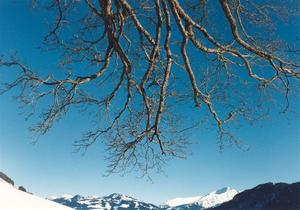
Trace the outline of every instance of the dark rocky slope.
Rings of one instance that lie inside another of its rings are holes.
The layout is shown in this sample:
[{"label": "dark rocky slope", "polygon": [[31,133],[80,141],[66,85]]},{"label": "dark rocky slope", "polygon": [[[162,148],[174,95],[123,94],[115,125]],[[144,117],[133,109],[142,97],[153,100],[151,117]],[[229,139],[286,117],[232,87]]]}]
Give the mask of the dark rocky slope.
[{"label": "dark rocky slope", "polygon": [[208,209],[206,210],[300,210],[300,182],[291,184],[281,183],[274,184],[270,183],[263,184],[251,189],[243,191],[235,196],[232,200],[222,204],[220,206]]}]

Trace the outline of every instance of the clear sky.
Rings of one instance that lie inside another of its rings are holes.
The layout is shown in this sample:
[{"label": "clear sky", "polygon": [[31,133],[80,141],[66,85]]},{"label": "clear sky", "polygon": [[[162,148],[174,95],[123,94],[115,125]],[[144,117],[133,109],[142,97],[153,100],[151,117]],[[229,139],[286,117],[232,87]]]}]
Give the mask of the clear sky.
[{"label": "clear sky", "polygon": [[[271,120],[261,122],[253,126],[245,125],[238,131],[238,135],[250,146],[250,150],[246,152],[234,148],[226,148],[220,152],[213,132],[201,132],[190,136],[198,142],[191,147],[193,154],[185,160],[172,160],[165,169],[165,174],[153,175],[153,182],[137,178],[137,174],[103,176],[105,166],[103,149],[100,143],[96,144],[83,156],[74,152],[72,144],[80,135],[87,125],[80,123],[81,115],[74,113],[69,115],[59,123],[35,145],[31,144],[30,133],[27,128],[31,125],[20,113],[19,104],[12,98],[13,92],[0,96],[0,170],[6,173],[19,185],[24,185],[29,191],[42,196],[69,194],[94,195],[102,196],[115,192],[126,194],[140,199],[158,204],[175,197],[201,195],[225,186],[229,186],[241,190],[252,187],[265,182],[285,182],[292,183],[300,180],[300,129],[299,116],[291,114],[286,116],[279,114],[271,116]],[[0,1],[0,53],[5,53],[11,50],[17,50],[26,63],[34,63],[36,68],[49,68],[55,61],[55,56],[46,56],[36,49],[40,44],[47,29],[45,22],[51,22],[38,10],[30,9],[28,4],[23,1],[5,1]],[[293,109],[299,109],[299,103],[292,99]],[[1,70],[0,79],[4,77]],[[291,28],[291,33],[297,32]],[[282,30],[283,35],[287,32]]]}]

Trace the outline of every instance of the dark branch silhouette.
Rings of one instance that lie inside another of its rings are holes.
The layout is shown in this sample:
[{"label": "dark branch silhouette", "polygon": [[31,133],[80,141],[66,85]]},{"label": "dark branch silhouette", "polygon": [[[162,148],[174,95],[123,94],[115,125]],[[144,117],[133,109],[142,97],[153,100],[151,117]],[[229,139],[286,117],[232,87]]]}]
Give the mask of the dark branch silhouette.
[{"label": "dark branch silhouette", "polygon": [[[121,172],[139,169],[146,175],[150,169],[160,169],[169,157],[186,157],[187,134],[190,130],[206,122],[210,124],[205,115],[199,113],[198,109],[207,114],[214,122],[219,133],[220,145],[226,140],[230,143],[239,144],[230,130],[230,123],[239,120],[255,120],[265,113],[257,109],[268,105],[267,99],[257,96],[264,93],[268,97],[277,92],[285,96],[288,109],[288,97],[294,89],[292,84],[300,80],[298,50],[271,37],[272,25],[276,23],[275,17],[286,17],[283,13],[295,8],[292,3],[274,3],[251,0],[188,1],[166,0],[140,1],[112,0],[87,0],[83,1],[69,0],[51,0],[47,8],[56,12],[56,16],[53,26],[44,39],[47,49],[62,52],[63,56],[60,62],[62,68],[68,69],[68,74],[63,78],[50,74],[44,77],[23,64],[15,57],[2,56],[0,66],[16,67],[21,71],[14,81],[3,83],[2,93],[16,87],[20,88],[19,100],[26,105],[35,104],[45,97],[49,102],[47,109],[40,117],[40,121],[32,130],[43,135],[73,107],[84,106],[90,107],[94,113],[108,113],[108,119],[98,114],[93,115],[99,121],[98,126],[85,133],[82,139],[75,142],[76,148],[85,150],[98,140],[105,139],[109,164],[108,172]],[[181,107],[189,107],[185,117],[181,117]],[[94,69],[91,74],[85,68]]]}]

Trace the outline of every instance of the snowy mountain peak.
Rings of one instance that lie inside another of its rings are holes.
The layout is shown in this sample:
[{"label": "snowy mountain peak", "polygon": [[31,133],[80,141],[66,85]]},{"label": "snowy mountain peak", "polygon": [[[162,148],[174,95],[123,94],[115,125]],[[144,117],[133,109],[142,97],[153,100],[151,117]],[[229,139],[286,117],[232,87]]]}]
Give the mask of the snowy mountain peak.
[{"label": "snowy mountain peak", "polygon": [[[239,192],[229,187],[225,187],[220,189],[216,191],[214,191],[204,196],[187,197],[181,198],[176,198],[171,200],[167,200],[166,205],[170,207],[169,209],[172,209],[172,207],[175,207],[186,205],[196,205],[203,209],[213,207],[230,200]],[[175,208],[173,209],[178,209],[179,208]]]},{"label": "snowy mountain peak", "polygon": [[63,197],[53,199],[53,201],[57,202],[75,209],[86,210],[92,209],[103,210],[121,209],[125,209],[129,210],[134,209],[146,210],[151,209],[159,209],[158,207],[152,204],[146,203],[125,195],[116,193],[114,193],[107,196],[102,197],[90,196],[86,196],[88,197],[77,195],[71,198],[71,199]]},{"label": "snowy mountain peak", "polygon": [[135,200],[135,199],[125,195],[117,193],[112,193],[114,194],[111,194],[107,196],[103,197],[104,199],[109,200],[119,200],[130,201]]},{"label": "snowy mountain peak", "polygon": [[227,187],[216,191],[212,192],[207,195],[202,197],[202,198],[197,201],[198,205],[205,209],[206,208],[208,208],[216,206],[220,204],[228,201],[232,199],[238,192],[238,191],[229,187]]}]

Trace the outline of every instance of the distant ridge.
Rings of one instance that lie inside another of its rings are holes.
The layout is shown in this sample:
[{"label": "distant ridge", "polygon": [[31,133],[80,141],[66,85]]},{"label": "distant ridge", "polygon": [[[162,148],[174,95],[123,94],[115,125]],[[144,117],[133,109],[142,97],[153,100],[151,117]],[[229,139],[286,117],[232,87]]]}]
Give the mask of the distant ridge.
[{"label": "distant ridge", "polygon": [[150,209],[155,210],[170,210],[193,209],[205,209],[209,207],[215,206],[232,199],[238,192],[231,188],[227,187],[210,193],[204,196],[199,196],[187,198],[177,198],[167,201],[165,205],[157,206],[153,204],[147,203],[131,197],[124,195],[116,193],[107,196],[101,197],[89,196],[85,197],[80,195],[56,197],[56,195],[48,199],[50,199],[61,204],[71,207],[77,210],[111,210],[119,209],[136,210],[146,210]]},{"label": "distant ridge", "polygon": [[216,191],[214,191],[204,196],[200,196],[184,198],[177,198],[170,200],[166,201],[166,206],[169,206],[168,209],[188,209],[192,206],[197,206],[200,208],[198,209],[203,209],[215,206],[230,200],[238,193],[238,191],[229,187],[225,187],[220,189]]},{"label": "distant ridge", "polygon": [[235,196],[231,201],[224,203],[217,207],[208,209],[206,210],[300,210],[300,182],[291,184],[281,183],[268,183],[259,185],[251,189],[243,191]]},{"label": "distant ridge", "polygon": [[153,204],[147,203],[125,195],[115,193],[108,196],[100,197],[93,197],[91,196],[85,197],[78,195],[72,197],[68,196],[53,199],[53,201],[63,204],[78,210],[113,210],[117,209],[124,210],[146,210],[150,209],[157,210],[234,210],[300,210],[300,182],[291,184],[281,183],[272,184],[274,183],[268,183],[259,185],[253,188],[239,193],[235,190],[229,187],[223,188],[210,193],[204,196],[200,196],[172,199],[167,201],[165,205],[157,206]]},{"label": "distant ridge", "polygon": [[78,195],[72,196],[74,197],[64,196],[59,198],[51,199],[54,201],[59,203],[73,208],[77,210],[101,210],[108,210],[112,209],[113,210],[122,209],[133,210],[137,209],[142,210],[146,210],[150,209],[157,210],[161,209],[159,207],[149,203],[144,202],[134,198],[124,195],[116,193],[106,196],[102,197],[88,196],[86,197]]}]

